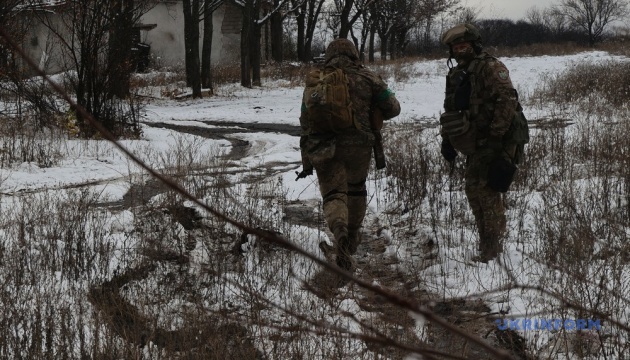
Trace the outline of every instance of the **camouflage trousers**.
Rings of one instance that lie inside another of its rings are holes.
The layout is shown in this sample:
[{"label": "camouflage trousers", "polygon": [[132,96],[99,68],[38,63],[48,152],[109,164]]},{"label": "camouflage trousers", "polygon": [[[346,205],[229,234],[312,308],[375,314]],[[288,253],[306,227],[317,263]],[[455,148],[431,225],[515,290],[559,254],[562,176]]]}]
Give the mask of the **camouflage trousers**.
[{"label": "camouflage trousers", "polygon": [[367,196],[366,183],[371,157],[372,148],[361,146],[337,146],[333,157],[323,161],[313,162],[314,168],[317,174],[319,186],[323,201],[323,211],[328,226],[338,241],[345,229],[349,242],[349,253],[355,253],[359,240],[359,232],[367,209]]},{"label": "camouflage trousers", "polygon": [[[468,156],[466,165],[465,184],[465,192],[470,206],[474,215],[479,235],[479,244],[478,248],[481,255],[487,257],[493,257],[502,251],[502,241],[506,231],[506,225],[507,221],[505,213],[503,194],[492,190],[487,184],[487,176],[489,165],[496,155],[492,152],[487,150],[481,150],[472,155]],[[510,147],[504,151],[502,155],[509,159],[514,153],[516,147]]]}]

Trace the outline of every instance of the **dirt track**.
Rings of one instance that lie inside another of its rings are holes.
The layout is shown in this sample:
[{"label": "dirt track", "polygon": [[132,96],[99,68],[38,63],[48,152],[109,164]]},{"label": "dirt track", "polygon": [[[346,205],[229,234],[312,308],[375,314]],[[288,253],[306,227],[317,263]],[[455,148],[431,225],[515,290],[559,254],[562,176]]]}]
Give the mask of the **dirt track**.
[{"label": "dirt track", "polygon": [[[191,267],[190,260],[187,254],[158,251],[145,254],[146,264],[137,268],[126,269],[123,273],[91,289],[89,296],[91,302],[107,320],[113,330],[128,342],[141,346],[150,342],[162,348],[177,351],[182,347],[190,349],[199,346],[206,346],[203,341],[190,343],[190,339],[198,338],[190,334],[228,334],[232,331],[243,333],[242,337],[247,338],[247,329],[235,323],[226,325],[232,330],[219,329],[210,325],[206,328],[185,328],[180,331],[169,331],[151,326],[152,322],[121,294],[121,289],[130,283],[147,279],[160,263],[174,263],[181,267]],[[400,329],[396,337],[407,343],[418,345],[422,343],[441,351],[448,352],[468,347],[468,354],[479,359],[489,358],[483,350],[472,347],[464,341],[439,328],[429,330],[426,340],[433,344],[426,343],[416,335],[415,320],[404,311],[373,294],[350,284],[351,291],[340,293],[334,289],[326,288],[327,272],[323,271],[316,274],[309,285],[314,294],[320,297],[352,296],[363,311],[375,314],[391,327]],[[416,289],[403,272],[398,269],[400,259],[385,252],[388,242],[378,235],[380,231],[378,220],[367,217],[365,225],[364,240],[356,255],[357,276],[370,282],[376,282],[401,295],[429,302],[429,294]],[[232,143],[232,151],[224,157],[230,160],[238,160],[248,153],[250,146],[249,142],[233,138],[230,134],[248,132],[271,132],[299,136],[299,127],[287,125],[207,122],[220,128],[210,128],[158,123],[147,124],[212,139],[225,139]],[[474,313],[482,316],[488,310],[480,304],[463,303],[434,303],[436,313],[462,326],[471,326],[470,331],[492,331],[492,327],[486,326],[480,327],[480,320],[468,323],[470,315],[460,315]],[[314,214],[314,204],[292,202],[284,206],[285,220],[291,223],[324,229],[323,221]],[[131,188],[117,208],[122,209],[145,204],[154,196],[168,189],[154,179],[145,184],[139,184]],[[247,341],[229,346],[233,355],[259,358],[260,354],[252,343]],[[168,213],[188,230],[194,228],[196,214],[169,209]],[[426,255],[427,266],[436,259],[431,255],[436,250],[431,243],[418,244]],[[375,348],[371,350],[395,359],[403,359],[405,354],[397,350],[383,353],[383,349]],[[240,242],[230,245],[232,251],[240,248]],[[204,352],[227,351],[226,349],[205,349]],[[512,344],[494,344],[509,348]],[[229,338],[218,342],[228,344]],[[265,177],[274,175],[266,172]]]}]

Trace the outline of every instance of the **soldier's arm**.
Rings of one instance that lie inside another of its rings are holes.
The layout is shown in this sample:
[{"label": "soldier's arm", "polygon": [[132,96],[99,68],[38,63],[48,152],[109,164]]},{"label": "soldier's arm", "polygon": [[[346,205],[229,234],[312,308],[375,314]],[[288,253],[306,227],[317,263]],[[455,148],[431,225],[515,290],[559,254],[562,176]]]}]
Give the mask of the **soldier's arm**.
[{"label": "soldier's arm", "polygon": [[508,130],[511,124],[517,104],[517,99],[516,92],[511,81],[508,70],[502,62],[498,61],[491,61],[488,66],[484,67],[484,77],[486,80],[487,91],[489,91],[494,102],[494,111],[492,120],[490,124],[490,131],[489,136],[497,138],[502,137]]},{"label": "soldier's arm", "polygon": [[385,89],[380,91],[376,96],[376,104],[381,110],[383,115],[383,119],[387,120],[397,116],[400,114],[401,110],[400,104],[396,98],[395,95],[389,88],[385,87]]},{"label": "soldier's arm", "polygon": [[372,101],[374,106],[378,107],[381,110],[384,120],[390,119],[399,115],[401,110],[400,104],[396,98],[394,92],[389,89],[386,83],[382,80],[380,76],[372,73],[370,76],[372,88],[371,90],[373,95]]}]

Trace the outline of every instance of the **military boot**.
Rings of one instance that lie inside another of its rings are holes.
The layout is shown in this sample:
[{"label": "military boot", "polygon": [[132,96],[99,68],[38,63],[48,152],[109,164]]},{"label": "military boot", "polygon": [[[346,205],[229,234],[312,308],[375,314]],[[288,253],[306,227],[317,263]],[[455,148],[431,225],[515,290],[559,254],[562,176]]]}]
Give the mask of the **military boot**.
[{"label": "military boot", "polygon": [[479,254],[473,258],[473,262],[474,261],[485,263],[495,258],[502,252],[501,237],[496,235],[481,235],[479,242]]},{"label": "military boot", "polygon": [[352,260],[350,251],[349,246],[349,242],[348,231],[347,226],[343,225],[338,225],[333,229],[333,233],[336,241],[336,248],[337,252],[336,263],[340,268],[347,271],[351,271],[352,267]]},{"label": "military boot", "polygon": [[354,228],[350,227],[348,233],[348,250],[350,254],[350,255],[354,255],[356,252],[362,240],[361,235],[360,228]]}]

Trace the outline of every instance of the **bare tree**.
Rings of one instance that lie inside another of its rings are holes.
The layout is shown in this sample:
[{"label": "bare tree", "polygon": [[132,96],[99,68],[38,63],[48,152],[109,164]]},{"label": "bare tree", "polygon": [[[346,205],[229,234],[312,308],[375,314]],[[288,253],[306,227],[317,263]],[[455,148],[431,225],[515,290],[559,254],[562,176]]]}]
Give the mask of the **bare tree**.
[{"label": "bare tree", "polygon": [[533,7],[529,8],[526,13],[525,18],[528,22],[534,25],[546,26],[545,25],[545,19],[543,11],[537,7]]},{"label": "bare tree", "polygon": [[[363,12],[368,11],[369,7],[375,1],[371,0],[334,0],[329,8],[328,23],[329,28],[334,31],[334,38],[347,38],[351,35],[356,40],[351,33],[354,25],[361,16]],[[386,3],[379,0],[380,4],[384,5]]]},{"label": "bare tree", "polygon": [[135,63],[131,49],[135,46],[132,34],[134,25],[139,18],[139,15],[145,12],[149,5],[146,1],[126,0],[112,0],[109,4],[108,12],[111,25],[108,29],[108,64],[110,83],[109,90],[109,97],[125,98],[129,95],[131,74],[135,69],[134,67]]},{"label": "bare tree", "polygon": [[[23,31],[20,31],[21,27],[17,25],[19,23],[16,18],[16,7],[23,2],[19,0],[3,0],[0,4],[0,24],[10,36],[19,42],[20,42],[23,36]],[[8,68],[11,63],[13,63],[11,53],[8,46],[4,43],[3,39],[0,39],[0,74],[8,74]]]},{"label": "bare tree", "polygon": [[461,0],[419,0],[416,10],[417,14],[416,16],[419,21],[424,24],[424,31],[423,46],[426,51],[431,47],[433,26],[437,17],[442,14],[452,10],[458,6]]},{"label": "bare tree", "polygon": [[381,59],[386,59],[388,51],[393,59],[399,55],[406,45],[408,32],[415,24],[416,7],[417,2],[413,0],[380,0],[370,7],[377,34],[379,35],[381,48]]},{"label": "bare tree", "polygon": [[213,29],[213,12],[219,7],[224,4],[224,0],[212,0],[210,1],[206,0],[203,4],[203,36],[202,45],[201,68],[201,86],[207,89],[213,95],[213,86],[211,60],[212,51]]},{"label": "bare tree", "polygon": [[623,20],[628,11],[628,1],[624,0],[561,0],[559,7],[568,18],[572,24],[585,32],[588,36],[588,41],[591,46],[600,41],[607,26],[616,21]]},{"label": "bare tree", "polygon": [[462,8],[457,8],[456,15],[456,22],[459,23],[475,23],[479,16],[480,10],[475,8],[469,7],[460,7]]},{"label": "bare tree", "polygon": [[562,9],[556,6],[544,10],[542,14],[545,25],[551,32],[555,39],[557,39],[564,33],[568,31],[570,27],[570,23],[568,18]]},{"label": "bare tree", "polygon": [[[36,122],[36,130],[49,123],[51,113],[56,113],[58,109],[56,98],[51,95],[47,87],[38,82],[24,81],[32,72],[4,37],[0,37],[0,96],[3,101],[3,105],[0,109],[0,115],[19,119],[22,124],[25,119],[24,115],[35,115],[27,117]],[[21,44],[22,48],[26,48],[27,34],[32,30],[34,21],[29,9],[23,6],[22,1],[14,0],[8,0],[0,4],[0,28],[15,44]]]},{"label": "bare tree", "polygon": [[183,0],[184,29],[185,57],[186,81],[188,86],[192,88],[192,98],[201,98],[200,54],[199,43],[200,37],[199,26],[200,0]]},{"label": "bare tree", "polygon": [[296,17],[297,27],[297,50],[298,60],[306,62],[312,60],[312,46],[314,35],[318,20],[322,10],[325,0],[293,0],[292,3]]},{"label": "bare tree", "polygon": [[[9,36],[19,43],[23,42],[26,31],[27,19],[18,15],[17,7],[23,2],[19,0],[4,0],[0,5],[0,25]],[[15,76],[20,77],[17,64],[19,62],[13,54],[8,45],[0,37],[0,77]]]},{"label": "bare tree", "polygon": [[[76,75],[68,79],[70,87],[74,90],[77,103],[91,113],[106,129],[115,134],[122,135],[130,131],[139,132],[136,103],[128,97],[130,72],[133,71],[131,49],[127,40],[110,39],[114,36],[123,36],[129,38],[134,23],[154,4],[152,0],[69,0],[61,5],[33,12],[55,40],[66,70],[76,70]],[[83,136],[90,137],[97,131],[80,113],[76,113],[77,124]],[[40,2],[34,1],[33,6],[41,7]],[[122,99],[127,99],[128,104],[121,104]]]},{"label": "bare tree", "polygon": [[[183,0],[184,25],[185,55],[185,62],[187,85],[192,88],[192,98],[202,98],[201,87],[212,88],[211,77],[211,53],[213,30],[212,15],[217,8],[223,4],[223,0]],[[200,21],[203,21],[204,27],[201,55],[200,61],[200,49],[199,44],[201,37],[199,26]]]},{"label": "bare tree", "polygon": [[281,0],[262,16],[262,12],[263,0],[233,0],[233,3],[241,8],[242,12],[241,41],[241,86],[250,87],[261,84],[260,68],[261,64],[261,31],[262,27],[270,18],[284,7],[288,0]]},{"label": "bare tree", "polygon": [[[276,11],[270,18],[269,23],[268,39],[270,39],[270,47],[271,57],[274,61],[281,62],[283,59],[283,22],[286,16],[289,12]],[[273,0],[273,6],[276,7],[279,5],[280,0]]]}]

